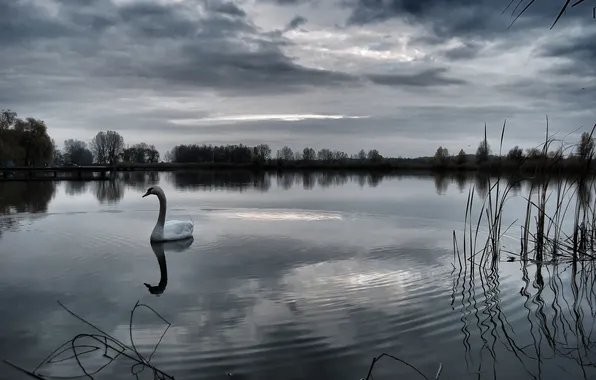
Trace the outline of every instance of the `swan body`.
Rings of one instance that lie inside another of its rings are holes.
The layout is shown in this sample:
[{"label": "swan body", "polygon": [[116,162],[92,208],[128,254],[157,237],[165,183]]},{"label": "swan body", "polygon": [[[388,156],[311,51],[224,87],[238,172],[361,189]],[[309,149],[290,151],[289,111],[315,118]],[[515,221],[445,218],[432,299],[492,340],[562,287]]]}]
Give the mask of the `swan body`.
[{"label": "swan body", "polygon": [[194,226],[194,222],[190,219],[186,221],[180,220],[173,220],[165,221],[167,202],[165,194],[160,186],[154,186],[149,188],[142,198],[152,194],[157,196],[160,204],[159,215],[155,226],[150,236],[150,241],[155,242],[172,241],[185,239],[193,236]]}]

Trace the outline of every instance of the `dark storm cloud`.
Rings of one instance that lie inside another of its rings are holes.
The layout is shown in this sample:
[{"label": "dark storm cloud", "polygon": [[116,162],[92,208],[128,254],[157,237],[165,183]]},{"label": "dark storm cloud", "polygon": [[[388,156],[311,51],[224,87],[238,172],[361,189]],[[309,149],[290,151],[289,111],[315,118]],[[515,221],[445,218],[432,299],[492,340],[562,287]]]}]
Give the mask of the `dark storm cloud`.
[{"label": "dark storm cloud", "polygon": [[542,54],[543,56],[558,57],[563,57],[594,62],[596,62],[596,30],[590,31],[592,32],[573,39],[563,41],[559,41],[543,47]]},{"label": "dark storm cloud", "polygon": [[[73,96],[68,87],[81,89],[81,83],[99,80],[97,87],[111,85],[121,89],[161,87],[171,92],[195,89],[211,89],[228,96],[292,93],[315,87],[338,87],[363,85],[367,79],[376,84],[420,86],[462,84],[461,80],[443,77],[444,68],[421,73],[387,74],[377,73],[366,76],[302,66],[286,55],[282,49],[293,44],[280,32],[263,32],[248,18],[246,12],[231,2],[202,1],[179,3],[133,3],[117,7],[109,2],[90,2],[78,8],[64,1],[55,17],[38,6],[21,3],[3,4],[4,13],[11,21],[5,29],[7,33],[29,41],[29,47],[19,47],[10,55],[0,55],[0,67],[12,68],[18,67],[21,74],[29,72],[31,76],[20,78],[14,75],[14,69],[0,70],[3,75],[2,88],[12,92],[8,102],[31,101],[37,98],[60,99],[59,89],[64,91],[64,96]],[[295,28],[307,22],[304,17],[296,16],[287,27]],[[42,41],[47,39],[53,48],[37,48]]]},{"label": "dark storm cloud", "polygon": [[271,3],[276,4],[282,6],[293,6],[311,2],[314,0],[259,0],[262,2]]},{"label": "dark storm cloud", "polygon": [[[28,42],[27,48],[21,45],[9,54],[0,54],[0,71],[3,78],[2,89],[22,89],[24,99],[35,92],[37,80],[26,78],[19,80],[13,68],[19,67],[20,73],[30,71],[38,74],[51,68],[53,72],[45,72],[46,79],[52,81],[60,77],[85,77],[89,80],[100,79],[103,84],[107,80],[122,88],[153,88],[156,84],[174,91],[176,87],[209,89],[232,93],[258,93],[293,92],[312,86],[336,86],[358,82],[360,78],[344,73],[301,66],[281,50],[291,43],[279,33],[263,32],[247,18],[246,13],[234,3],[209,1],[161,4],[155,3],[133,3],[117,7],[110,2],[96,3],[94,7],[83,6],[77,7],[63,1],[57,15],[51,15],[41,7],[33,4],[17,2],[1,2],[0,19],[3,31],[0,41],[0,51],[18,42]],[[303,23],[306,19],[298,17],[290,23],[295,27]],[[41,47],[42,41],[49,41],[52,47],[51,55],[45,46]]]},{"label": "dark storm cloud", "polygon": [[295,16],[288,24],[286,28],[286,30],[292,30],[297,28],[303,25],[307,22],[307,19],[301,16]]},{"label": "dark storm cloud", "polygon": [[41,38],[56,38],[68,35],[70,32],[66,26],[50,17],[47,12],[36,6],[14,1],[0,1],[0,49],[4,46],[14,45],[34,39]]},{"label": "dark storm cloud", "polygon": [[245,11],[240,8],[235,4],[231,2],[225,2],[220,4],[216,4],[213,8],[215,10],[221,13],[227,14],[232,16],[245,17],[246,15]]},{"label": "dark storm cloud", "polygon": [[[393,0],[388,1],[366,0],[342,0],[343,6],[351,10],[347,23],[359,25],[377,23],[397,18],[412,24],[424,25],[433,34],[427,38],[434,38],[438,42],[447,40],[454,37],[469,38],[493,39],[506,33],[509,26],[522,9],[527,5],[528,1],[514,2],[512,6],[508,8],[509,0]],[[513,25],[512,30],[517,31],[532,28],[548,28],[552,23],[564,1],[556,0],[545,0],[537,2],[529,8]],[[588,18],[587,12],[579,7],[568,10],[564,18],[579,17]]]},{"label": "dark storm cloud", "polygon": [[483,46],[482,44],[466,42],[463,46],[458,47],[446,50],[443,54],[445,57],[451,60],[468,60],[474,58],[479,55],[480,51],[482,50]]},{"label": "dark storm cloud", "polygon": [[554,66],[548,70],[557,74],[582,75],[586,80],[588,85],[596,79],[596,29],[592,29],[584,32],[581,36],[554,41],[540,49],[539,54],[544,57],[555,57],[564,59],[566,62]]},{"label": "dark storm cloud", "polygon": [[381,85],[392,86],[404,86],[425,87],[443,85],[454,85],[467,83],[466,81],[459,79],[444,77],[443,74],[448,70],[444,68],[436,68],[434,69],[429,69],[416,74],[369,74],[368,77],[373,83]]},{"label": "dark storm cloud", "polygon": [[[495,2],[467,0],[431,0],[427,1],[407,0],[394,0],[381,2],[374,0],[345,0],[344,5],[352,9],[347,23],[354,24],[365,24],[382,22],[394,18],[400,18],[412,23],[421,23],[430,26],[437,36],[451,37],[455,35],[481,31],[487,31],[496,27],[492,22],[493,18],[488,16],[499,9]],[[505,25],[505,19],[501,25]]]},{"label": "dark storm cloud", "polygon": [[276,49],[264,49],[258,52],[205,50],[205,46],[190,44],[180,48],[180,55],[169,62],[155,62],[149,71],[139,70],[137,75],[149,78],[156,77],[181,86],[201,86],[213,88],[224,92],[229,96],[250,94],[255,95],[298,90],[311,86],[339,86],[349,84],[357,84],[359,78],[345,73],[309,68],[297,64],[282,54]]},{"label": "dark storm cloud", "polygon": [[516,80],[494,86],[495,90],[502,90],[506,92],[515,92],[518,94],[527,96],[536,107],[547,107],[549,101],[555,101],[565,107],[569,113],[585,111],[586,105],[590,103],[590,99],[594,103],[596,88],[596,84],[593,78],[586,78],[586,81],[579,80],[575,82],[570,82],[566,79],[557,81],[549,82],[538,81],[530,79]]}]

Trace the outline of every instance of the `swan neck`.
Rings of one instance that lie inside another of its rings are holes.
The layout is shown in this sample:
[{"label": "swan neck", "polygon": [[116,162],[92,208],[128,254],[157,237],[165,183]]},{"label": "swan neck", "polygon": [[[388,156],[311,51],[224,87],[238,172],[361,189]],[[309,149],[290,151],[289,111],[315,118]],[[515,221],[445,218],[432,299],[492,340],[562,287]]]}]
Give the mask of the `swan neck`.
[{"label": "swan neck", "polygon": [[165,254],[163,252],[159,252],[161,253],[157,255],[158,262],[160,269],[160,281],[159,285],[161,286],[167,284],[168,278],[168,276],[167,267]]},{"label": "swan neck", "polygon": [[160,192],[157,195],[160,205],[159,214],[157,222],[157,225],[163,228],[165,221],[166,214],[167,202],[166,198],[164,194]]}]

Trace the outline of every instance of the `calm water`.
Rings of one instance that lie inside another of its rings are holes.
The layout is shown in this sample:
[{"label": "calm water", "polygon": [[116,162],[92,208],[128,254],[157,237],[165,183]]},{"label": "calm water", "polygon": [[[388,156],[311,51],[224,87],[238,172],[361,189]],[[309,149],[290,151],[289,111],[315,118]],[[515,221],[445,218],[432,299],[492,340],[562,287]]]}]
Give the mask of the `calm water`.
[{"label": "calm water", "polygon": [[[442,362],[441,379],[529,379],[596,378],[593,327],[593,272],[580,266],[523,266],[517,262],[501,262],[498,275],[479,271],[471,284],[454,265],[452,232],[462,228],[468,190],[475,180],[414,176],[391,177],[324,174],[255,176],[238,173],[123,173],[116,182],[0,182],[0,353],[0,357],[31,370],[58,346],[81,333],[95,332],[61,308],[58,302],[128,345],[130,312],[137,300],[152,307],[171,324],[150,362],[177,379],[357,379],[366,378],[372,359],[385,351],[410,363],[432,380]],[[194,219],[195,232],[193,244],[150,245],[149,235],[157,217],[158,203],[156,197],[140,198],[153,183],[162,186],[168,198],[168,219]],[[133,324],[134,343],[142,354],[149,357],[167,325],[147,309],[138,309]],[[375,364],[374,379],[423,378],[407,366],[388,359]],[[131,360],[120,358],[94,376],[99,379],[131,379]],[[74,359],[54,361],[41,367],[38,372],[55,376],[82,375]],[[504,224],[519,218],[525,206],[523,185],[508,204]],[[89,372],[107,362],[100,350],[80,359]],[[1,378],[29,378],[2,363]],[[518,228],[504,244],[518,248]],[[487,189],[477,180],[476,198]],[[154,378],[147,368],[139,378]]]}]

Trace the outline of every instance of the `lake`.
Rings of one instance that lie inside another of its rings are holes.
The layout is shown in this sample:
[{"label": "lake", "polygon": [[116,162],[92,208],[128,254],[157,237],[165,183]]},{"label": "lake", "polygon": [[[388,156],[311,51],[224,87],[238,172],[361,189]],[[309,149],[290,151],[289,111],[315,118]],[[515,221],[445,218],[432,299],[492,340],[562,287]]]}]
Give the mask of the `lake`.
[{"label": "lake", "polygon": [[[591,263],[545,265],[501,258],[498,273],[458,266],[454,253],[453,230],[460,240],[469,190],[474,184],[475,204],[480,204],[488,186],[479,178],[408,175],[313,173],[260,174],[225,172],[120,173],[115,181],[76,182],[0,182],[0,315],[0,357],[31,371],[63,343],[82,333],[100,333],[67,312],[60,304],[123,343],[130,344],[130,325],[136,349],[147,359],[159,342],[149,363],[177,379],[366,379],[373,358],[387,352],[415,367],[429,379],[434,379],[440,367],[440,379],[529,379],[596,378],[595,342],[591,340],[595,317],[593,284],[596,277]],[[168,198],[168,219],[194,219],[194,242],[150,244],[149,236],[157,218],[159,205],[156,196],[141,198],[148,187],[159,183]],[[135,366],[130,358],[120,357],[92,377],[99,379],[130,379],[132,372],[142,371],[138,378],[153,378],[152,369]],[[40,367],[37,373],[55,376],[83,375],[67,344],[65,351]],[[92,338],[83,336],[77,342],[81,363],[89,374],[110,361]],[[385,358],[376,363],[371,373],[375,379],[424,378],[406,364]],[[504,212],[503,226],[523,217],[528,189],[524,184],[513,189]],[[502,247],[514,251],[520,247],[518,225],[506,234]],[[167,324],[147,308],[137,308],[131,325],[131,311],[137,302],[150,306],[172,325],[161,338]],[[2,373],[13,379],[30,378],[2,362]]]}]

